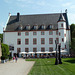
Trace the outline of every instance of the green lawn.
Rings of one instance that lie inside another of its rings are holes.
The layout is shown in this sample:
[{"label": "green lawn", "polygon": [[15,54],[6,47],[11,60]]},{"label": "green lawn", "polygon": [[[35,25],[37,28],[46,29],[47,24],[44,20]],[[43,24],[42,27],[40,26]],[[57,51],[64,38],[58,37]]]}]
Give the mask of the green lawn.
[{"label": "green lawn", "polygon": [[55,58],[51,58],[49,59],[26,59],[26,61],[35,61],[35,63],[30,72],[28,75],[75,75],[75,58],[64,58],[62,59],[63,63],[64,64],[54,65],[55,61]]}]

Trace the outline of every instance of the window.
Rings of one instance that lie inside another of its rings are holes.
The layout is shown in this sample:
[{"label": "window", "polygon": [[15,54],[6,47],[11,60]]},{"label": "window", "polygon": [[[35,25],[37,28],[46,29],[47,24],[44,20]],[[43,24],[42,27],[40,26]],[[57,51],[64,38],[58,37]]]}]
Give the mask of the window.
[{"label": "window", "polygon": [[53,44],[53,38],[49,38],[49,44]]},{"label": "window", "polygon": [[26,29],[29,30],[30,28],[29,24],[28,26],[27,24]]},{"label": "window", "polygon": [[41,38],[41,44],[45,44],[45,38]]},{"label": "window", "polygon": [[21,48],[17,48],[17,53],[20,53],[21,52]]},{"label": "window", "polygon": [[58,31],[56,31],[56,35],[58,35]]},{"label": "window", "polygon": [[52,25],[49,25],[49,28],[52,29]]},{"label": "window", "polygon": [[66,46],[65,44],[65,48],[66,50]]},{"label": "window", "polygon": [[63,23],[62,22],[61,27],[63,27]]},{"label": "window", "polygon": [[45,26],[43,25],[40,27],[43,29],[45,29]]},{"label": "window", "polygon": [[63,35],[66,37],[66,34]]},{"label": "window", "polygon": [[25,35],[29,35],[29,32],[25,32]]},{"label": "window", "polygon": [[21,24],[19,27],[19,30],[22,30],[23,28],[23,26]]},{"label": "window", "polygon": [[36,25],[34,25],[34,29],[38,29],[38,26]]},{"label": "window", "polygon": [[17,39],[17,44],[20,45],[21,43],[21,39]]},{"label": "window", "polygon": [[44,31],[41,31],[41,35],[44,35]]},{"label": "window", "polygon": [[14,50],[14,46],[9,46],[9,50],[12,51],[10,50]]},{"label": "window", "polygon": [[49,31],[49,35],[52,35],[54,33],[51,31]]},{"label": "window", "polygon": [[25,43],[26,45],[29,44],[29,39],[25,39]]},{"label": "window", "polygon": [[33,52],[37,52],[37,48],[33,48]]},{"label": "window", "polygon": [[29,52],[29,48],[25,48],[25,52]]},{"label": "window", "polygon": [[21,36],[21,32],[18,32],[18,36]]},{"label": "window", "polygon": [[33,44],[37,44],[37,39],[35,38],[33,38]]},{"label": "window", "polygon": [[45,52],[45,48],[41,48],[41,52]]},{"label": "window", "polygon": [[33,32],[33,35],[37,35],[37,33],[35,32]]},{"label": "window", "polygon": [[59,31],[59,37],[61,35]]},{"label": "window", "polygon": [[57,45],[59,42],[59,38],[56,38]]},{"label": "window", "polygon": [[64,38],[62,38],[62,42],[64,42]]},{"label": "window", "polygon": [[53,47],[50,47],[49,50],[49,52],[52,52],[53,51]]}]

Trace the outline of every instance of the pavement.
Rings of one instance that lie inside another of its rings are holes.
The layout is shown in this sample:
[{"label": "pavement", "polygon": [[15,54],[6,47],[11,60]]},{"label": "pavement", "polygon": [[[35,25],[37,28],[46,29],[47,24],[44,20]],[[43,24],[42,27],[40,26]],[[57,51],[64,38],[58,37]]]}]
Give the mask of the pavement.
[{"label": "pavement", "polygon": [[27,75],[31,69],[35,62],[33,61],[25,61],[25,59],[19,58],[17,62],[17,63],[12,61],[12,60],[7,62],[7,63],[2,64],[1,62],[0,64],[0,75]]}]

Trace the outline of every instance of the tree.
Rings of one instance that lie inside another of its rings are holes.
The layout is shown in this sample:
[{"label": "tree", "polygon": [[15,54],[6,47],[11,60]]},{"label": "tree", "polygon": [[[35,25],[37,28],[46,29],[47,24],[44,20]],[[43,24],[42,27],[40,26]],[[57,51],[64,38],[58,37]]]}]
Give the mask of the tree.
[{"label": "tree", "polygon": [[1,42],[2,44],[3,42],[3,34],[0,34]]},{"label": "tree", "polygon": [[74,34],[75,36],[74,31],[75,33],[75,24],[71,24],[70,26],[71,36],[71,42]]},{"label": "tree", "polygon": [[9,52],[9,46],[5,44],[1,44],[2,51],[2,55],[1,59],[3,59],[3,60],[8,58]]}]

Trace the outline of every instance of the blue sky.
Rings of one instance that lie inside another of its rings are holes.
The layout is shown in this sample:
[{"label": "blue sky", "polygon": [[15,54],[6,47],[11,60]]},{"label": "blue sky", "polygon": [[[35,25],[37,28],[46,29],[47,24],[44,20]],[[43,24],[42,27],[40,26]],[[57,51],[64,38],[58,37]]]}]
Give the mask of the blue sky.
[{"label": "blue sky", "polygon": [[3,27],[6,25],[8,18],[10,12],[12,16],[13,15],[16,15],[18,11],[21,15],[32,14],[37,14],[52,13],[60,13],[62,9],[62,13],[63,11],[64,13],[66,8],[68,10],[68,14],[69,24],[75,23],[75,0],[0,0],[0,33],[4,32],[3,31]]}]

